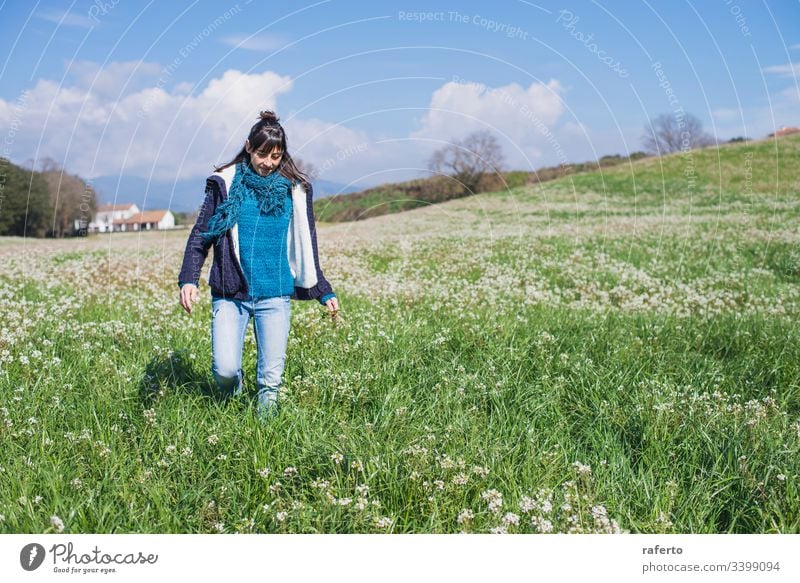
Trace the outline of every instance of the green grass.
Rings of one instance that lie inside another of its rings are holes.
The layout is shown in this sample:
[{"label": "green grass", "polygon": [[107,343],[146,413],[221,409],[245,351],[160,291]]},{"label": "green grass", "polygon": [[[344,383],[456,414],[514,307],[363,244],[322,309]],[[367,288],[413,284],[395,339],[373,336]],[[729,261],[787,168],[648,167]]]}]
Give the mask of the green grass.
[{"label": "green grass", "polygon": [[[778,190],[787,212],[772,213],[770,194],[751,198],[747,216],[725,201],[692,223],[685,212],[703,213],[682,194],[678,178],[667,209],[655,211],[656,222],[643,222],[621,166],[600,175],[576,175],[545,187],[545,199],[557,202],[572,181],[586,198],[613,175],[606,201],[624,215],[600,214],[577,223],[568,213],[501,229],[511,201],[541,218],[542,190],[529,187],[450,202],[446,213],[415,213],[401,225],[367,221],[337,231],[320,227],[321,257],[341,300],[343,320],[336,325],[315,302],[294,302],[280,416],[264,427],[253,416],[255,349],[250,330],[244,353],[246,395],[230,402],[217,397],[211,376],[210,304],[204,279],[201,302],[190,318],[178,307],[175,281],[187,232],[25,244],[9,238],[0,245],[6,267],[0,281],[0,444],[0,533],[52,533],[51,516],[60,517],[68,533],[343,532],[541,532],[744,533],[800,533],[800,287],[796,230],[797,192]],[[771,165],[753,162],[753,183],[767,185]],[[660,173],[647,159],[637,185]],[[714,167],[712,152],[697,153],[697,167]],[[681,168],[664,159],[672,177]]]},{"label": "green grass", "polygon": [[[266,428],[255,423],[248,400],[223,404],[214,398],[208,369],[209,343],[205,335],[177,331],[164,337],[173,348],[154,351],[126,334],[114,339],[91,335],[93,358],[88,358],[63,338],[52,340],[62,358],[59,380],[12,365],[9,373],[26,387],[8,406],[14,425],[4,430],[5,454],[2,494],[5,532],[42,531],[51,513],[66,519],[69,532],[211,532],[221,522],[230,531],[372,532],[380,515],[393,518],[393,532],[451,532],[461,530],[455,519],[463,507],[475,510],[470,529],[482,531],[499,523],[481,501],[480,493],[495,488],[504,494],[504,510],[518,513],[522,497],[547,487],[561,503],[566,482],[590,498],[578,515],[590,531],[596,529],[588,507],[601,503],[622,526],[635,532],[797,532],[798,493],[788,487],[798,474],[797,431],[788,424],[800,414],[800,335],[793,323],[759,318],[723,318],[703,323],[616,314],[603,317],[566,310],[531,309],[528,323],[520,324],[514,316],[492,317],[490,306],[473,321],[449,312],[438,316],[449,332],[442,340],[438,326],[414,324],[428,317],[426,305],[408,305],[391,319],[391,342],[377,333],[389,323],[377,306],[344,296],[351,324],[338,327],[313,322],[294,332],[296,341],[288,356],[286,397],[280,418]],[[327,480],[332,496],[357,500],[359,485],[369,486],[367,500],[382,504],[360,510],[332,505],[313,481]],[[591,475],[575,475],[574,461],[591,465]],[[119,370],[143,372],[129,381],[115,379]],[[555,517],[555,528],[568,529],[567,513]],[[667,528],[657,520],[662,511],[674,524]],[[472,472],[474,466],[490,468],[487,476]],[[245,361],[245,370],[254,370],[253,353]],[[452,482],[460,473],[468,478],[464,486]],[[281,475],[290,466],[297,469],[297,476]],[[776,480],[777,473],[792,476],[787,483]],[[274,517],[288,511],[285,523]]]}]

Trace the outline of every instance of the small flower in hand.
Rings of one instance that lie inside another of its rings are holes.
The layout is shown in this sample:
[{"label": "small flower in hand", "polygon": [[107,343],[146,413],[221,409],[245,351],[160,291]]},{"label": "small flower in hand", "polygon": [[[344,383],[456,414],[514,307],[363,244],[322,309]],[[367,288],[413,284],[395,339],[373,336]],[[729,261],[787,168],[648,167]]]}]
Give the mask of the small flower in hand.
[{"label": "small flower in hand", "polygon": [[333,321],[337,321],[339,314],[340,309],[339,308],[338,300],[335,296],[327,301],[325,305],[326,305],[328,309],[328,313]]}]

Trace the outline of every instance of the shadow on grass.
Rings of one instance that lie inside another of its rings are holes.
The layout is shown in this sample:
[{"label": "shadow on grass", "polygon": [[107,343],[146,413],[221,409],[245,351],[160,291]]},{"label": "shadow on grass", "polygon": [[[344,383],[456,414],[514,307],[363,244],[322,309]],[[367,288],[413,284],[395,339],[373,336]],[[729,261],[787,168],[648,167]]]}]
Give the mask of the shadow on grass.
[{"label": "shadow on grass", "polygon": [[228,400],[217,389],[210,371],[199,372],[191,358],[189,358],[189,349],[174,350],[169,356],[158,356],[153,358],[148,362],[139,384],[139,398],[147,407],[168,392],[180,394],[197,395],[222,403]]}]

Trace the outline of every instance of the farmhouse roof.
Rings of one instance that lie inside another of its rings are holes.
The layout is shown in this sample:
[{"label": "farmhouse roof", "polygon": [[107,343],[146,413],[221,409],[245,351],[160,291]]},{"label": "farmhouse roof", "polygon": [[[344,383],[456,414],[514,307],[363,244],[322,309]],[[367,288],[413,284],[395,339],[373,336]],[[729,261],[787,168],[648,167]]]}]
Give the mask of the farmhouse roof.
[{"label": "farmhouse roof", "polygon": [[796,133],[800,133],[800,128],[796,127],[783,127],[775,132],[774,136],[779,137],[787,135],[795,134]]},{"label": "farmhouse roof", "polygon": [[136,205],[133,203],[123,203],[121,204],[107,204],[99,205],[98,212],[102,212],[121,211],[128,210]]},{"label": "farmhouse roof", "polygon": [[117,224],[155,223],[156,223],[162,220],[168,211],[169,210],[152,210],[148,211],[145,211],[135,214],[128,218],[122,219],[115,219],[112,223]]}]

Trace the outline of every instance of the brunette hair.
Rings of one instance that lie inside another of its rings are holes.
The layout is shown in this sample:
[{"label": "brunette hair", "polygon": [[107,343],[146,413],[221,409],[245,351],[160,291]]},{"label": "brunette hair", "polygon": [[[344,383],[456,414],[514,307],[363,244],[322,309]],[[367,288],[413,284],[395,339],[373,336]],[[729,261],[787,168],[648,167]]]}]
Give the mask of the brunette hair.
[{"label": "brunette hair", "polygon": [[[294,182],[300,182],[307,191],[309,186],[309,179],[298,167],[288,152],[286,135],[283,127],[278,123],[279,119],[272,110],[260,111],[259,121],[251,127],[247,140],[252,150],[270,152],[277,147],[283,154],[277,170],[281,175]],[[243,161],[250,163],[250,155],[244,146],[239,153],[230,161],[214,169],[218,172],[225,168]]]}]

